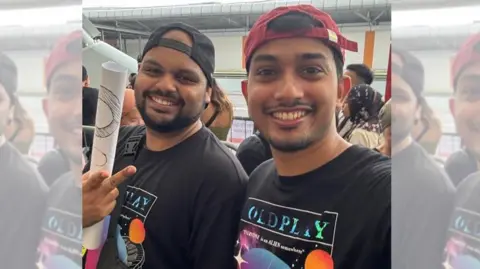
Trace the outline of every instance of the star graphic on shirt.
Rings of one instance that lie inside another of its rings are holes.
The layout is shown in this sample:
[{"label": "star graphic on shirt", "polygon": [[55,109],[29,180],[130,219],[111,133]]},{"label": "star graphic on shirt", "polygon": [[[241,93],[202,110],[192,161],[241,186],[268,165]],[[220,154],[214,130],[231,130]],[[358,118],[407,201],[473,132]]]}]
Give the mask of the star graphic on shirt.
[{"label": "star graphic on shirt", "polygon": [[449,260],[450,260],[448,256],[446,260],[442,265],[444,266],[444,269],[454,269],[452,265],[451,265]]},{"label": "star graphic on shirt", "polygon": [[42,261],[40,261],[36,263],[37,269],[46,269]]},{"label": "star graphic on shirt", "polygon": [[241,268],[241,266],[243,263],[247,263],[248,265],[248,262],[243,259],[241,255],[241,250],[239,250],[239,254],[238,252],[237,256],[233,257],[236,259],[238,266],[238,268]]}]

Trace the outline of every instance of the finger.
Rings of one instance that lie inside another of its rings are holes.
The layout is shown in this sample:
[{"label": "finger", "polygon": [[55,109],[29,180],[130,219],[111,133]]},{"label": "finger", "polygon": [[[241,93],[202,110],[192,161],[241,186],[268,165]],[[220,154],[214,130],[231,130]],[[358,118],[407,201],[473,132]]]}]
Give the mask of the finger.
[{"label": "finger", "polygon": [[84,191],[89,191],[92,189],[97,188],[107,177],[108,179],[108,173],[105,171],[97,171],[97,172],[90,173],[92,172],[87,172],[86,174],[82,175],[82,187]]},{"label": "finger", "polygon": [[102,213],[102,217],[105,217],[111,214],[111,213],[115,207],[116,203],[116,200],[113,200],[113,201],[109,203],[105,206],[103,211]]},{"label": "finger", "polygon": [[105,193],[108,193],[114,189],[128,178],[136,173],[136,168],[133,166],[127,166],[127,167],[118,172],[114,175],[108,178],[102,182],[102,187]]},{"label": "finger", "polygon": [[105,200],[106,202],[110,202],[116,200],[119,194],[119,192],[118,188],[115,188],[106,195],[105,196]]}]

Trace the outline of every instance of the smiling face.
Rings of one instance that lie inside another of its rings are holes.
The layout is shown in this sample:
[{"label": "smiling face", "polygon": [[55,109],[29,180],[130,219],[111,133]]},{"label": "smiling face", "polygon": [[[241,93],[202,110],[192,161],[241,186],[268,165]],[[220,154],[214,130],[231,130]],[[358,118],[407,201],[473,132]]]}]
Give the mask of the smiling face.
[{"label": "smiling face", "polygon": [[[147,52],[144,57],[134,84],[136,105],[144,121],[146,126],[155,131],[163,133],[178,131],[184,129],[197,121],[200,117],[204,109],[206,103],[210,102],[211,89],[207,85],[207,79],[198,64],[185,54],[176,50],[164,47],[155,47]],[[164,35],[163,38],[172,39],[183,43],[192,47],[192,40],[186,33],[176,30],[172,30]]]},{"label": "smiling face", "polygon": [[328,135],[335,135],[335,112],[336,104],[341,96],[343,83],[339,83],[339,79],[332,50],[319,40],[307,38],[290,38],[270,41],[258,49],[252,57],[249,70],[248,81],[248,104],[249,114],[260,131],[274,148],[280,151],[290,152],[302,150],[314,143],[322,140]]},{"label": "smiling face", "polygon": [[452,111],[455,121],[457,130],[466,147],[480,159],[480,116],[479,118],[480,110],[480,61],[467,67],[460,75],[457,82],[455,95],[453,101]]},{"label": "smiling face", "polygon": [[48,90],[48,94],[43,103],[44,110],[49,126],[51,132],[63,153],[65,153],[70,159],[76,163],[81,164],[82,160],[81,147],[82,143],[82,80],[78,71],[81,67],[81,60],[76,60],[64,64],[58,67],[51,79]]}]

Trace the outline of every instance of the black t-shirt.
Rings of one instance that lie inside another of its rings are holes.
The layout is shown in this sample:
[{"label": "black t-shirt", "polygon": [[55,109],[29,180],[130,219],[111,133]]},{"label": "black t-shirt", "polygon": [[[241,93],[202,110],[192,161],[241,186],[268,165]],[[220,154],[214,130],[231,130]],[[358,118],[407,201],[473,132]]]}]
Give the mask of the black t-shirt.
[{"label": "black t-shirt", "polygon": [[291,177],[278,176],[273,160],[269,160],[258,167],[250,177],[247,192],[248,199],[242,213],[242,219],[235,257],[239,265],[244,264],[242,268],[330,268],[343,269],[390,268],[390,220],[391,214],[390,193],[391,189],[390,162],[387,158],[371,150],[358,146],[352,146],[337,157],[321,167],[302,175]]},{"label": "black t-shirt", "polygon": [[392,219],[392,262],[393,268],[403,269],[407,268],[411,269],[440,268],[443,249],[445,242],[445,233],[453,206],[453,199],[455,191],[454,186],[446,174],[433,158],[417,143],[413,143],[404,150],[392,157],[392,202],[393,206]]},{"label": "black t-shirt", "polygon": [[[202,127],[198,132],[181,143],[165,151],[154,152],[140,146],[134,165],[137,167],[137,173],[129,180],[123,208],[119,221],[120,231],[126,245],[128,255],[127,260],[130,268],[150,268],[173,269],[188,268],[193,269],[216,268],[223,269],[236,268],[233,256],[241,210],[245,196],[247,177],[236,157],[206,128]],[[121,127],[115,163],[120,163],[128,137],[145,131],[144,126]],[[123,168],[115,164],[114,172]]]},{"label": "black t-shirt", "polygon": [[469,176],[459,185],[456,196],[455,203],[455,209],[450,221],[446,246],[444,256],[443,268],[466,269],[480,269],[480,172]]},{"label": "black t-shirt", "polygon": [[0,219],[0,229],[1,233],[0,248],[0,254],[1,268],[20,268],[24,269],[35,268],[35,255],[39,240],[41,229],[42,218],[45,211],[46,196],[48,189],[40,175],[24,156],[8,142],[0,146],[0,180],[1,184],[0,189],[0,211],[2,215]]},{"label": "black t-shirt", "polygon": [[256,133],[242,141],[236,152],[236,156],[242,165],[246,173],[249,175],[261,164],[266,161],[272,158],[272,153],[267,141],[263,138],[257,133]]},{"label": "black t-shirt", "polygon": [[477,162],[475,158],[471,154],[464,150],[460,150],[450,155],[445,164],[445,169],[450,178],[456,187],[461,183],[461,181],[469,175],[477,171]]},{"label": "black t-shirt", "polygon": [[40,268],[57,268],[82,269],[82,194],[81,189],[76,182],[80,179],[69,171],[63,175],[54,183],[50,189],[46,212],[43,219],[42,230],[43,231],[37,254],[37,264],[45,266]]}]

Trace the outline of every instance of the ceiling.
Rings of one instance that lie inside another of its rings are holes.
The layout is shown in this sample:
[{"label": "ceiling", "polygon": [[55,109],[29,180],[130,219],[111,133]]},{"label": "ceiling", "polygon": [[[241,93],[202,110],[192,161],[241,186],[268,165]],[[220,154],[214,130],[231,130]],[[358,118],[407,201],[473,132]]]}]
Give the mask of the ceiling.
[{"label": "ceiling", "polygon": [[[247,32],[261,15],[279,5],[270,1],[265,1],[254,5],[241,4],[231,5],[205,4],[204,6],[174,7],[159,7],[154,10],[144,8],[130,9],[84,9],[84,15],[101,30],[103,31],[105,38],[118,38],[118,32],[122,33],[122,38],[137,38],[140,36],[148,36],[152,31],[158,27],[172,22],[172,21],[181,22],[191,25],[200,30],[206,30],[210,32],[234,31],[241,32]],[[328,2],[335,5],[324,8],[333,18],[338,24],[362,24],[366,26],[370,23],[375,24],[389,23],[391,20],[391,11],[390,6],[387,2],[380,4],[381,0],[372,1],[368,0],[364,0],[365,3],[374,2],[378,4],[357,4],[364,1],[349,1],[339,0]],[[322,1],[324,6],[327,1]],[[358,2],[355,6],[353,2]],[[347,5],[350,2],[351,6]]]},{"label": "ceiling", "polygon": [[56,7],[74,5],[81,5],[81,0],[0,0],[0,10],[17,9],[37,8],[52,7]]}]

